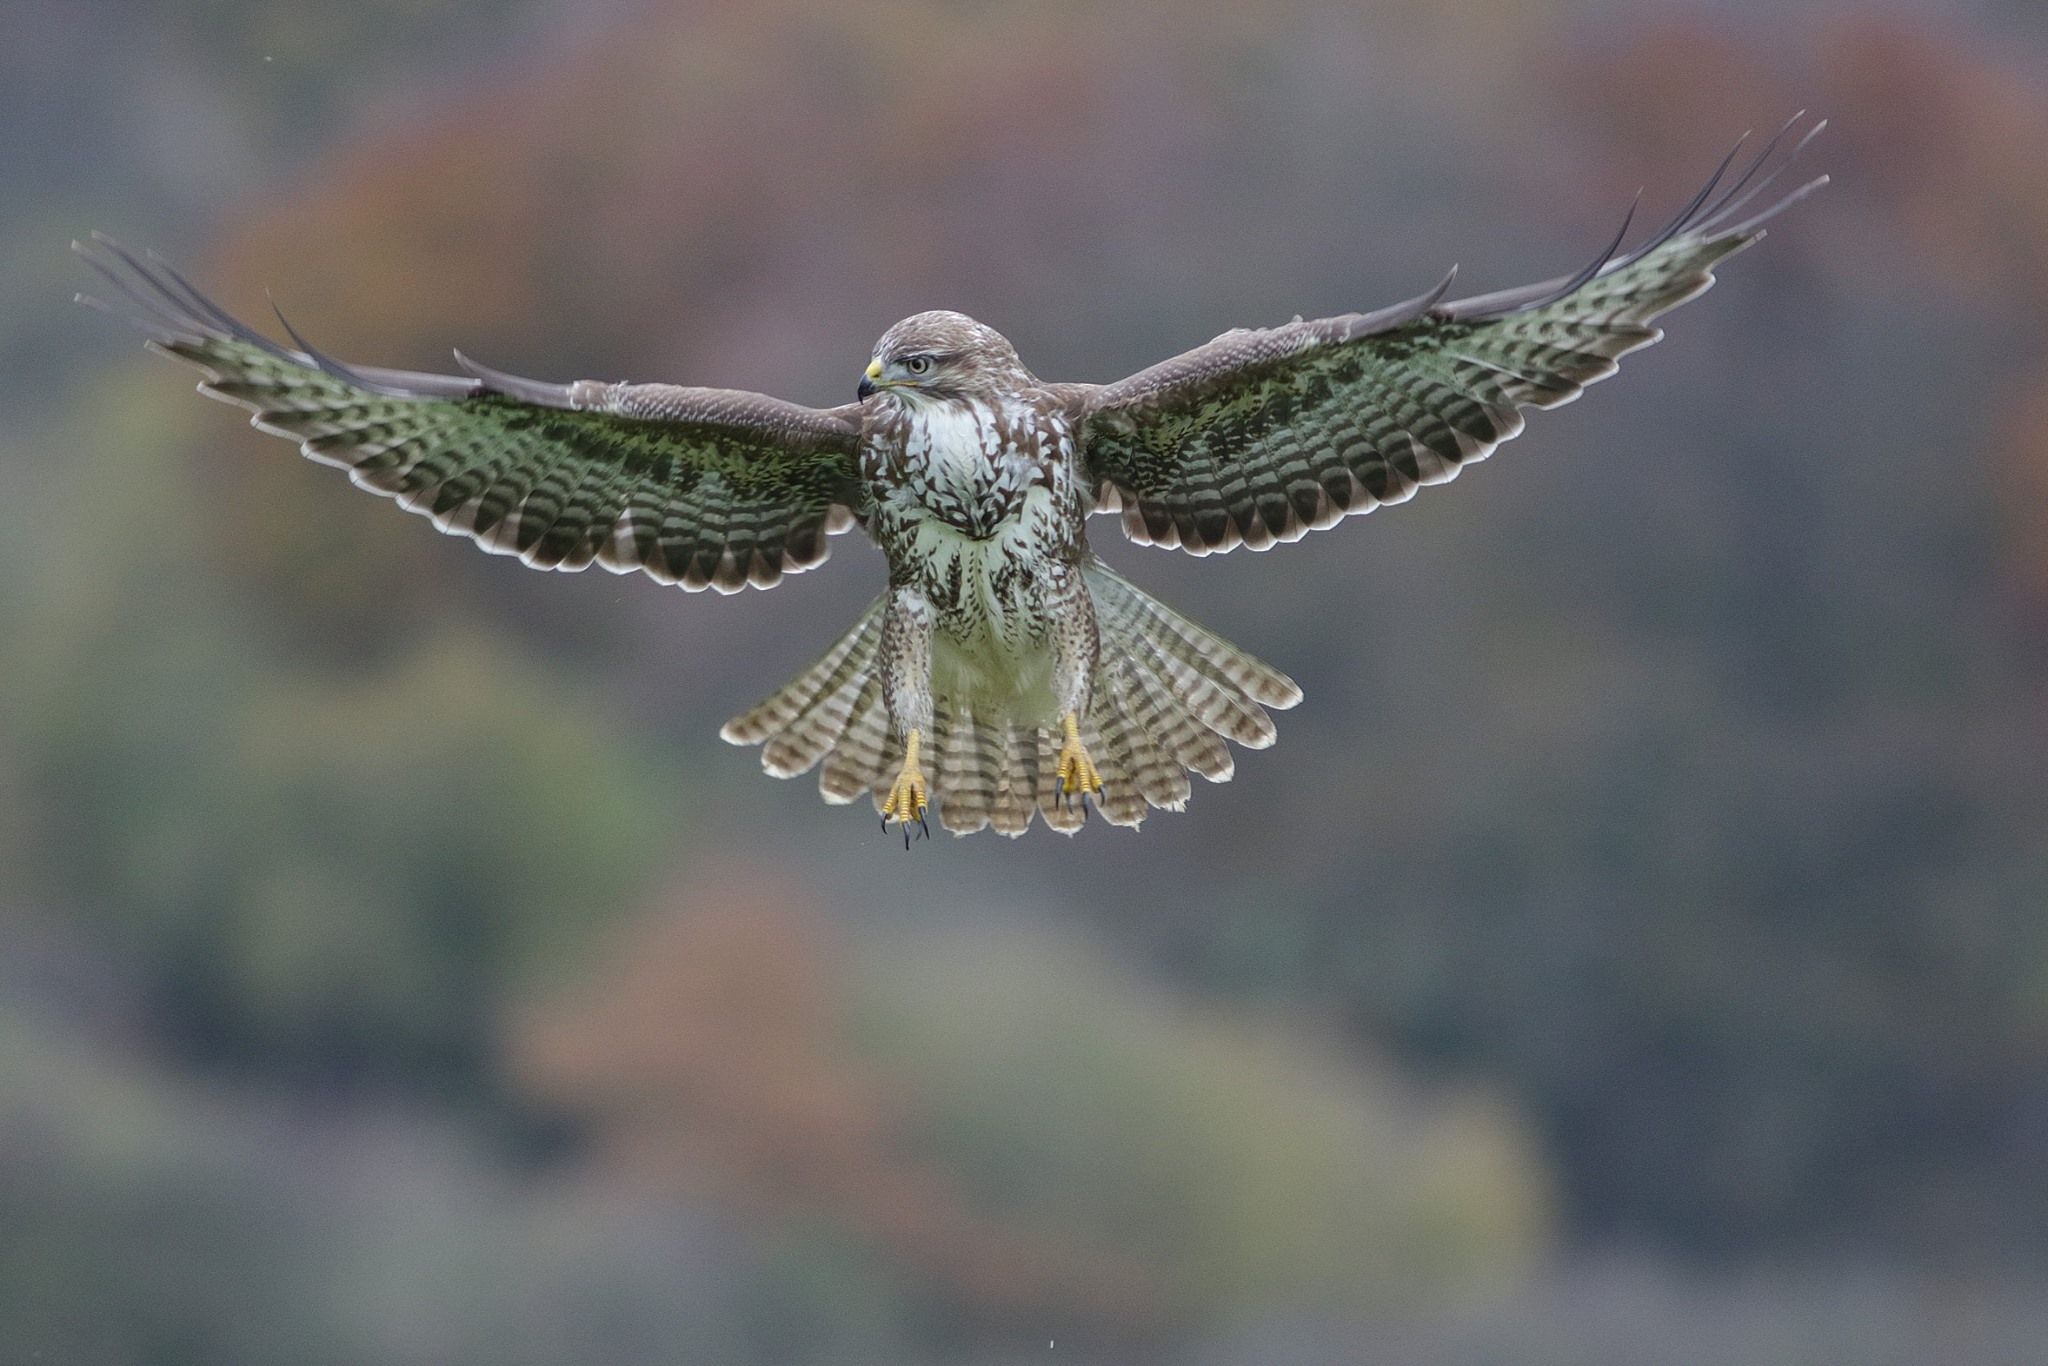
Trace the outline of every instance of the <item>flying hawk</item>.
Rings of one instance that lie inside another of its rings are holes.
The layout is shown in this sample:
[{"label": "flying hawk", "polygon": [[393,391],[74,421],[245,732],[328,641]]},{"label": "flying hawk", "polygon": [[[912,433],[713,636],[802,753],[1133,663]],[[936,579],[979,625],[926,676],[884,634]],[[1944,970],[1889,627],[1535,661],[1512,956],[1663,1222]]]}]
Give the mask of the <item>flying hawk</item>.
[{"label": "flying hawk", "polygon": [[114,309],[143,328],[153,347],[203,371],[202,393],[252,409],[254,426],[298,441],[305,455],[488,549],[542,569],[634,571],[693,590],[768,587],[827,558],[830,536],[858,525],[884,551],[889,586],[815,665],[721,731],[734,744],[760,744],[766,771],[787,778],[820,766],[823,798],[845,804],[866,794],[907,839],[934,801],[946,829],[1022,835],[1037,814],[1061,832],[1081,826],[1091,798],[1110,822],[1136,827],[1151,807],[1182,809],[1193,772],[1220,783],[1234,771],[1226,740],[1261,749],[1276,738],[1267,710],[1293,707],[1302,694],[1288,677],[1140,591],[1093,556],[1085,530],[1090,513],[1116,513],[1130,540],[1203,554],[1283,543],[1451,479],[1523,428],[1521,409],[1557,407],[1616,370],[1618,356],[1658,340],[1652,319],[1710,287],[1714,264],[1763,236],[1762,223],[1827,179],[1770,198],[1766,193],[1821,124],[1774,158],[1797,118],[1717,196],[1736,152],[1661,233],[1620,254],[1628,226],[1582,271],[1545,283],[1447,303],[1450,277],[1420,297],[1378,311],[1234,331],[1110,385],[1041,382],[997,331],[953,311],[922,312],[885,331],[849,405],[820,411],[750,392],[590,380],[558,385],[503,374],[456,355],[461,377],[348,365],[320,353],[285,323],[294,351],[231,318],[154,253],[138,257],[102,236],[73,247],[112,286]]}]

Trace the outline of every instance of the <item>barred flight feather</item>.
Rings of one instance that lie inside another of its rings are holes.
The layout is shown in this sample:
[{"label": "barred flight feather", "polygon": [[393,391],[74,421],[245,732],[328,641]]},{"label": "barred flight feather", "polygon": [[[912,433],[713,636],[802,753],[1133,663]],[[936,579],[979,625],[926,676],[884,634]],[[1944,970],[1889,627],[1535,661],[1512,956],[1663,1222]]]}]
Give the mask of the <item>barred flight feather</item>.
[{"label": "barred flight feather", "polygon": [[845,731],[829,752],[820,771],[820,794],[831,804],[848,804],[870,791],[882,773],[888,738],[888,725],[880,672],[870,668],[855,702]]},{"label": "barred flight feather", "polygon": [[1665,228],[1632,252],[1616,256],[1623,233],[1586,269],[1557,281],[1446,303],[1448,283],[1392,309],[1226,333],[1201,347],[1084,395],[1083,447],[1091,478],[1131,539],[1204,555],[1246,546],[1260,550],[1414,495],[1420,487],[1449,481],[1523,430],[1519,407],[1555,408],[1617,371],[1620,357],[1661,338],[1651,320],[1709,288],[1715,264],[1759,239],[1765,221],[1826,182],[1821,176],[1755,211],[1750,209],[1824,124],[1810,129],[1783,160],[1773,160],[1791,122],[1717,200],[1712,197],[1735,159],[1732,151],[1710,181]]},{"label": "barred flight feather", "polygon": [[991,826],[1000,833],[1013,838],[1021,836],[1029,828],[1037,809],[1037,747],[1034,728],[1010,722],[1003,726],[1000,741],[1000,765],[996,780],[996,791],[991,807]]},{"label": "barred flight feather", "polygon": [[870,604],[847,632],[815,662],[800,673],[797,678],[742,715],[725,723],[720,735],[731,744],[757,744],[796,722],[827,690],[865,669],[880,639],[882,603],[880,597]]},{"label": "barred flight feather", "polygon": [[485,371],[465,377],[344,365],[310,349],[288,350],[234,319],[153,255],[144,259],[98,236],[73,248],[111,286],[118,311],[148,334],[152,347],[201,371],[200,392],[250,410],[255,427],[297,442],[308,459],[348,470],[353,483],[480,545],[536,568],[575,572],[596,563],[614,572],[646,571],[658,580],[726,592],[771,585],[826,559],[829,533],[853,525],[860,427],[848,409],[814,410],[761,395],[664,385],[547,384]]}]

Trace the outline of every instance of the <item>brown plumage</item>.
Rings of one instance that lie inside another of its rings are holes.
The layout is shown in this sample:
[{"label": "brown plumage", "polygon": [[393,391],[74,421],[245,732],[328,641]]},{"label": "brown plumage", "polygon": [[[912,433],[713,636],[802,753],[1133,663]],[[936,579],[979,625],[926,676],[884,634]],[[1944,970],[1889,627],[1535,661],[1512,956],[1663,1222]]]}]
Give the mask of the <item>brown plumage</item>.
[{"label": "brown plumage", "polygon": [[1522,410],[1566,403],[1659,335],[1651,321],[1711,285],[1714,264],[1760,238],[1764,221],[1824,181],[1765,198],[1791,156],[1776,157],[1783,132],[1716,198],[1733,156],[1663,232],[1624,255],[1617,241],[1580,273],[1526,288],[1446,303],[1449,283],[1393,308],[1231,333],[1109,386],[1041,382],[995,330],[955,312],[924,312],[895,325],[877,343],[856,404],[820,411],[755,394],[667,385],[539,383],[462,362],[461,377],[343,365],[302,342],[287,350],[226,315],[166,264],[99,239],[79,249],[156,348],[203,370],[202,392],[251,408],[256,425],[299,441],[305,453],[450,531],[540,568],[634,570],[690,589],[764,587],[825,560],[829,535],[859,525],[885,552],[888,588],[813,666],[721,732],[733,743],[761,745],[765,770],[782,778],[818,768],[824,798],[842,804],[866,794],[907,832],[934,802],[946,828],[1021,834],[1036,819],[1072,832],[1097,808],[1111,823],[1136,826],[1151,808],[1180,809],[1194,773],[1220,783],[1234,770],[1228,742],[1263,749],[1277,737],[1269,712],[1300,701],[1292,680],[1134,588],[1094,557],[1085,534],[1091,512],[1115,512],[1130,539],[1203,554],[1282,543],[1449,479],[1522,430]]}]

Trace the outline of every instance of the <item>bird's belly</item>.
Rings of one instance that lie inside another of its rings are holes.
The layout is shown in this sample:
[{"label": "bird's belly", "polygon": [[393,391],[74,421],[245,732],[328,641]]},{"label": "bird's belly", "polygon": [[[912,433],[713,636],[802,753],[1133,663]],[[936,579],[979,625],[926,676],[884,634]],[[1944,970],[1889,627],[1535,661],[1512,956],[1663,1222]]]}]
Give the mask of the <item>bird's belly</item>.
[{"label": "bird's belly", "polygon": [[1041,487],[1028,492],[1017,514],[1000,520],[988,536],[973,535],[938,517],[925,517],[912,527],[910,549],[925,596],[934,609],[933,686],[936,695],[969,704],[980,714],[998,712],[1037,722],[1052,711],[1052,649],[1044,593],[1047,545],[1043,538],[1051,510],[1051,493]]}]

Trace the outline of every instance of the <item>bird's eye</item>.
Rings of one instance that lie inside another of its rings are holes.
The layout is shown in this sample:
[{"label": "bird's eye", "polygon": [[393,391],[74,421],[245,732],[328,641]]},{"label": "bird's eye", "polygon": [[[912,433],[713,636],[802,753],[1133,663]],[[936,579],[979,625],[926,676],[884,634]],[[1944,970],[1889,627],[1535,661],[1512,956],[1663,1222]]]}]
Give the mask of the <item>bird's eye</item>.
[{"label": "bird's eye", "polygon": [[932,364],[932,357],[925,354],[918,354],[907,357],[904,362],[905,367],[912,375],[923,375],[930,371]]}]

